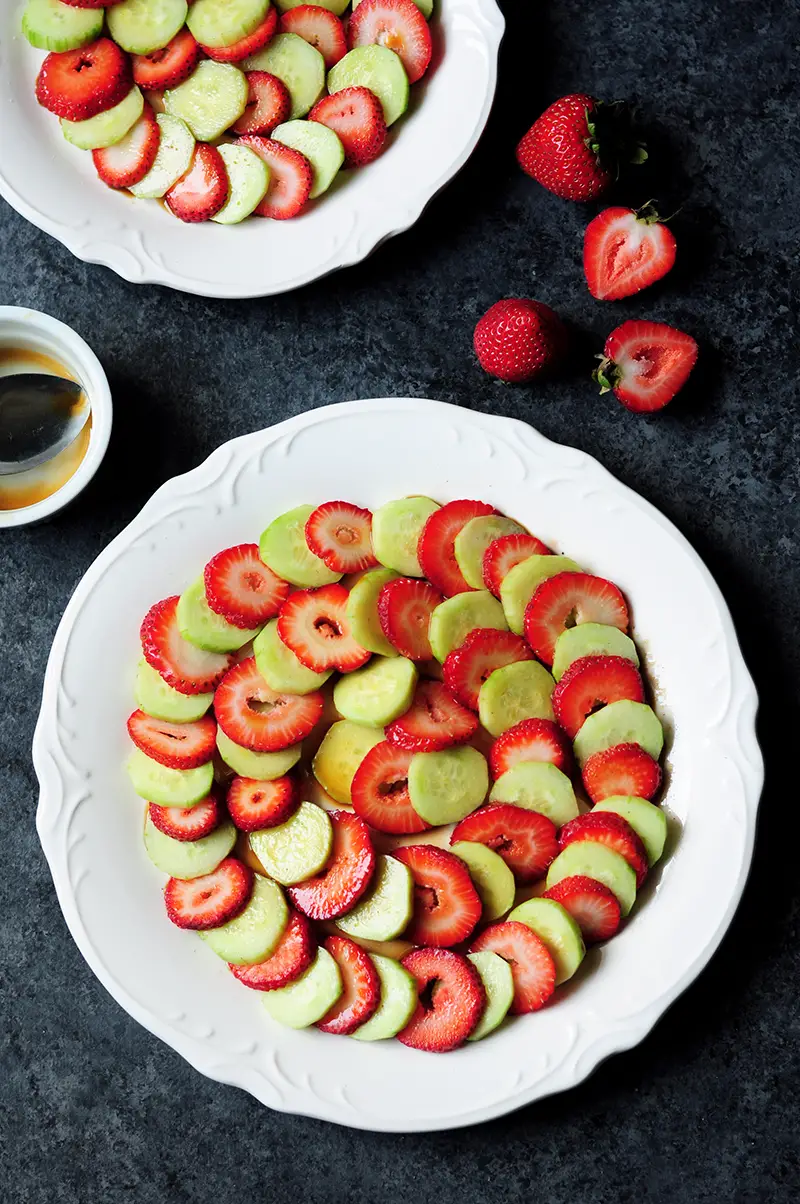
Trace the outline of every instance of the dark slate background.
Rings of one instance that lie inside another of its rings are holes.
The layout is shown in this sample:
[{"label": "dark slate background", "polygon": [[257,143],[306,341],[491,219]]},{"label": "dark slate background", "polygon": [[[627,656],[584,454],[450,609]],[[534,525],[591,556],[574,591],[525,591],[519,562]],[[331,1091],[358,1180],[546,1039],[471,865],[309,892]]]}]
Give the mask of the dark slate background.
[{"label": "dark slate background", "polygon": [[[3,827],[0,845],[0,1198],[12,1204],[270,1199],[278,1204],[400,1204],[416,1197],[442,1204],[661,1202],[764,1204],[798,1200],[799,982],[796,740],[799,666],[797,264],[800,214],[797,61],[800,19],[786,1],[510,0],[495,113],[474,159],[410,232],[389,243],[364,264],[280,299],[224,304],[127,284],[102,268],[84,265],[0,203],[0,303],[36,306],[73,325],[92,344],[109,372],[117,421],[109,456],[87,495],[53,523],[0,536],[0,635],[6,658],[0,686],[0,757]],[[428,396],[528,420],[549,437],[588,450],[675,521],[711,566],[729,601],[763,702],[759,728],[768,770],[754,870],[739,914],[713,963],[638,1049],[605,1063],[584,1086],[482,1127],[441,1135],[381,1137],[271,1113],[244,1094],[203,1079],[124,1014],[86,969],[63,923],[33,828],[37,791],[29,753],[48,647],[70,593],[92,560],[164,480],[197,464],[221,442],[304,410],[344,399],[394,394]],[[637,100],[651,149],[651,166],[618,194],[635,205],[654,195],[679,214],[680,266],[662,286],[614,307],[591,301],[580,272],[581,232],[592,211],[559,201],[520,174],[513,160],[514,143],[548,101],[573,90]],[[592,355],[618,320],[640,314],[673,322],[698,336],[703,352],[691,388],[662,416],[643,421],[597,393],[586,377]],[[533,296],[554,305],[575,329],[575,352],[569,375],[547,385],[510,389],[482,375],[471,355],[471,332],[478,314],[502,295]]]}]

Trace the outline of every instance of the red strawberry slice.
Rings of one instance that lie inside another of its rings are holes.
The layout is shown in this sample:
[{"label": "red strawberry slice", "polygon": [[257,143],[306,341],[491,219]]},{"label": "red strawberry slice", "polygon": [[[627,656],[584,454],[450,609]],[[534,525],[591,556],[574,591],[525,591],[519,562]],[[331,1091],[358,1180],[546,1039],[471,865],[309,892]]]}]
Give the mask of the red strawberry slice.
[{"label": "red strawberry slice", "polygon": [[308,736],[322,715],[324,704],[322,693],[313,692],[303,696],[293,695],[272,690],[257,670],[255,659],[251,657],[239,663],[228,671],[215,692],[214,706],[218,724],[225,734],[236,743],[253,751],[276,751],[298,743]]},{"label": "red strawberry slice", "polygon": [[239,63],[267,46],[275,34],[278,26],[278,10],[271,5],[264,20],[253,32],[227,47],[202,47],[203,52],[209,57],[219,62]]},{"label": "red strawberry slice", "polygon": [[641,677],[636,667],[627,658],[616,656],[586,656],[573,662],[554,690],[552,700],[556,718],[569,737],[574,739],[588,715],[602,706],[625,699],[637,702],[644,702],[644,691]]},{"label": "red strawberry slice", "polygon": [[368,825],[380,831],[395,835],[417,834],[430,827],[414,810],[409,797],[407,778],[412,752],[397,747],[384,740],[368,752],[355,773],[351,788],[351,794],[354,810]]},{"label": "red strawberry slice", "polygon": [[651,800],[660,787],[662,776],[660,765],[638,744],[624,743],[596,753],[588,758],[583,768],[583,783],[589,797],[594,804],[611,796],[633,796]]},{"label": "red strawberry slice", "polygon": [[461,841],[471,841],[483,844],[497,853],[512,871],[518,883],[522,884],[538,880],[544,875],[559,852],[555,825],[544,815],[509,804],[490,804],[477,810],[456,825],[451,836],[451,845]]},{"label": "red strawberry slice", "polygon": [[349,18],[347,35],[350,48],[375,44],[384,46],[395,52],[401,59],[410,83],[417,82],[425,73],[432,58],[432,42],[429,26],[419,10],[412,0],[363,0]]},{"label": "red strawberry slice", "polygon": [[151,106],[145,104],[142,115],[123,139],[109,147],[92,151],[93,162],[99,177],[107,186],[118,189],[126,189],[141,181],[147,175],[154,163],[160,143],[160,129]]},{"label": "red strawberry slice", "polygon": [[475,734],[479,725],[477,717],[456,701],[443,683],[433,680],[426,680],[418,683],[410,709],[385,729],[386,740],[397,747],[415,752],[434,751],[468,741]]},{"label": "red strawberry slice", "polygon": [[296,810],[299,800],[297,788],[292,778],[286,776],[270,780],[258,780],[238,777],[233,780],[228,790],[227,803],[230,816],[237,829],[248,832],[269,828],[285,822]]},{"label": "red strawberry slice", "polygon": [[57,116],[74,121],[89,119],[117,105],[128,93],[132,86],[132,76],[128,56],[110,39],[104,37],[80,49],[48,54],[43,63],[36,81],[36,96],[39,104]]},{"label": "red strawberry slice", "polygon": [[335,572],[351,573],[372,567],[378,563],[373,552],[371,538],[372,515],[370,511],[343,501],[332,501],[319,506],[308,518],[305,528],[306,541],[311,551],[325,562],[328,568]]},{"label": "red strawberry slice", "polygon": [[[383,150],[388,134],[382,104],[375,94],[365,87],[353,86],[322,98],[309,113],[309,119],[325,125],[336,133],[342,142],[345,152],[344,167],[353,168],[364,165],[374,160]],[[285,16],[283,20],[301,10],[296,9]]]},{"label": "red strawberry slice", "polygon": [[215,688],[233,661],[232,655],[212,653],[195,648],[181,637],[177,620],[178,596],[172,596],[153,605],[143,620],[140,635],[144,658],[162,677],[168,684],[181,693],[191,695],[208,692]]},{"label": "red strawberry slice", "polygon": [[184,27],[166,46],[145,55],[132,55],[134,81],[141,89],[158,91],[175,87],[191,75],[200,58],[200,47],[188,29]]},{"label": "red strawberry slice", "polygon": [[220,552],[209,561],[204,570],[205,595],[210,608],[233,625],[243,629],[250,629],[260,626],[278,614],[281,606],[289,595],[291,587],[268,568],[260,558],[257,544],[240,544]]},{"label": "red strawberry slice", "polygon": [[236,978],[245,985],[256,990],[268,990],[279,989],[297,978],[310,966],[316,951],[316,942],[311,925],[307,918],[292,910],[287,926],[274,951],[264,962],[250,965],[229,964],[229,968]]},{"label": "red strawberry slice", "polygon": [[499,597],[501,584],[509,571],[519,563],[533,555],[544,555],[551,554],[551,550],[541,541],[534,536],[525,533],[503,535],[492,541],[487,548],[483,560],[483,576],[485,585],[495,596]]},{"label": "red strawberry slice", "polygon": [[335,668],[347,673],[366,664],[371,654],[356,643],[346,613],[348,591],[341,585],[333,584],[314,590],[298,590],[291,594],[281,607],[278,620],[278,634],[282,642],[291,649],[304,666],[319,673]]},{"label": "red strawberry slice", "polygon": [[343,936],[329,936],[324,943],[324,947],[337,963],[341,974],[343,990],[341,996],[316,1026],[323,1032],[344,1035],[351,1033],[367,1021],[375,1011],[380,1001],[380,979],[369,954],[355,942]]},{"label": "red strawberry slice", "polygon": [[419,1003],[409,1023],[397,1036],[405,1046],[429,1052],[447,1052],[460,1046],[476,1028],[486,1003],[484,988],[475,966],[464,956],[445,949],[419,949],[411,952],[402,960],[402,964],[415,978],[420,998]]},{"label": "red strawberry slice", "polygon": [[190,808],[172,807],[164,807],[150,802],[148,809],[151,821],[158,830],[178,841],[192,841],[200,839],[209,834],[218,826],[220,815],[218,802],[212,794],[205,799]]},{"label": "red strawberry slice", "polygon": [[[480,501],[466,500],[457,500],[443,506],[428,517],[419,542],[418,553],[421,566],[425,575],[437,589],[448,596],[471,590],[457,564],[454,547],[456,537],[462,528],[473,518],[497,513],[494,507]],[[362,0],[361,7],[370,0]]]},{"label": "red strawberry slice", "polygon": [[295,886],[288,888],[288,893],[296,908],[313,920],[330,920],[342,915],[351,909],[368,887],[375,868],[375,854],[366,825],[357,815],[345,810],[328,812],[333,829],[332,850],[327,864],[319,874]]},{"label": "red strawberry slice", "polygon": [[645,848],[636,832],[622,817],[610,812],[591,812],[570,821],[561,828],[559,834],[559,847],[562,849],[577,841],[591,841],[603,844],[624,858],[636,873],[637,890],[641,886],[648,872],[649,864]]},{"label": "red strawberry slice", "polygon": [[583,623],[592,622],[614,626],[625,633],[629,628],[629,614],[626,602],[618,587],[605,579],[585,573],[560,573],[541,583],[528,604],[525,614],[525,636],[537,657],[548,665],[552,664],[556,639],[567,628]]},{"label": "red strawberry slice", "polygon": [[558,725],[548,720],[532,718],[524,720],[510,728],[494,741],[489,752],[489,764],[491,775],[495,780],[516,764],[531,761],[542,761],[551,763],[563,772],[569,774],[572,760],[570,745]]},{"label": "red strawberry slice", "polygon": [[185,223],[196,223],[209,220],[221,210],[227,201],[230,188],[229,177],[222,157],[216,148],[206,143],[197,143],[189,169],[165,195],[165,202],[172,213]]},{"label": "red strawberry slice", "polygon": [[539,1010],[551,997],[555,988],[555,964],[549,951],[541,939],[525,924],[515,921],[504,921],[488,926],[471,945],[470,952],[491,951],[504,958],[511,966],[514,988],[514,998],[510,1011],[516,1014],[524,1014]]},{"label": "red strawberry slice", "polygon": [[73,7],[99,9],[97,8],[110,7],[119,2],[119,0],[63,0],[63,2]]},{"label": "red strawberry slice", "polygon": [[280,124],[289,118],[291,109],[291,96],[285,84],[278,77],[263,71],[255,71],[247,73],[247,80],[249,88],[248,102],[244,114],[232,128],[238,134],[269,134]]},{"label": "red strawberry slice", "polygon": [[326,70],[330,70],[347,52],[347,44],[344,27],[341,20],[332,12],[315,4],[302,4],[282,14],[280,22],[280,32],[295,34],[316,48],[324,57]]},{"label": "red strawberry slice", "polygon": [[699,346],[691,336],[663,323],[641,320],[630,320],[617,327],[607,338],[602,362],[593,376],[601,386],[601,394],[611,390],[617,399],[631,411],[647,413],[662,409],[683,388],[697,360]]},{"label": "red strawberry slice", "polygon": [[398,578],[383,586],[378,598],[378,616],[384,635],[402,656],[414,661],[430,660],[433,656],[428,633],[431,613],[444,600],[442,594],[426,581],[422,581],[415,578]]},{"label": "red strawberry slice", "polygon": [[278,142],[255,135],[247,135],[239,140],[256,153],[267,165],[270,171],[270,180],[267,194],[255,211],[258,216],[280,220],[292,218],[300,214],[308,201],[313,181],[313,173],[309,161],[299,152]]},{"label": "red strawberry slice", "polygon": [[177,926],[185,929],[202,930],[220,926],[237,916],[245,907],[252,892],[254,874],[250,868],[234,857],[227,857],[212,873],[190,880],[170,878],[165,887],[164,895],[168,918]]},{"label": "red strawberry slice", "polygon": [[613,937],[619,928],[621,916],[620,904],[613,892],[605,885],[587,876],[575,875],[564,879],[545,893],[544,897],[557,901],[569,912],[580,928],[584,939],[587,943],[603,941]]},{"label": "red strawberry slice", "polygon": [[407,931],[408,939],[415,944],[433,947],[448,947],[458,944],[469,937],[481,917],[482,905],[464,862],[448,851],[433,845],[410,845],[395,849],[394,856],[409,868],[414,882],[414,907],[412,920]]},{"label": "red strawberry slice", "polygon": [[587,227],[584,238],[584,269],[590,292],[595,298],[612,301],[633,295],[664,277],[674,265],[676,254],[676,241],[674,235],[660,220],[653,206],[647,205],[638,211],[621,207],[608,208],[596,216]]},{"label": "red strawberry slice", "polygon": [[135,710],[127,721],[128,732],[133,743],[150,758],[167,767],[178,769],[190,769],[207,763],[214,756],[216,737],[216,722],[208,715],[194,722],[182,723],[173,723],[156,719],[141,710]]},{"label": "red strawberry slice", "polygon": [[466,706],[477,712],[480,688],[493,671],[501,667],[516,662],[533,659],[533,654],[523,638],[511,632],[492,629],[477,628],[469,633],[462,645],[448,654],[443,665],[444,680],[455,697]]}]

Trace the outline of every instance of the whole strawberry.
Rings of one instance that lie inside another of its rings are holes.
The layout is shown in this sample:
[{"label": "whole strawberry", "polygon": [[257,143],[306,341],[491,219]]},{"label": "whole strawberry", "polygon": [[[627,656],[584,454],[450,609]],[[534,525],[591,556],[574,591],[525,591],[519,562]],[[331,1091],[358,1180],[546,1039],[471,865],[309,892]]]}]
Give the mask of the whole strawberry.
[{"label": "whole strawberry", "polygon": [[607,189],[613,178],[613,166],[606,157],[611,149],[598,131],[597,117],[600,112],[613,110],[616,106],[606,106],[588,95],[572,94],[559,99],[548,107],[519,142],[516,153],[519,164],[526,173],[560,198],[577,201],[590,201]]},{"label": "whole strawberry", "polygon": [[529,381],[554,367],[566,352],[568,338],[566,328],[556,313],[544,303],[526,299],[506,299],[495,303],[478,322],[474,335],[474,346],[481,366],[490,374],[510,383],[521,383]]}]

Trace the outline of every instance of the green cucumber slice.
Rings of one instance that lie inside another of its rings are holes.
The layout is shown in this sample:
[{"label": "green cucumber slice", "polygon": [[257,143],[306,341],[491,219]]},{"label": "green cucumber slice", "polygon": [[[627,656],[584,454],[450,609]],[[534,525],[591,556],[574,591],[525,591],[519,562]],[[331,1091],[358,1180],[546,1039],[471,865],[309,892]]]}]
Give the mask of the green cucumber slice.
[{"label": "green cucumber slice", "polygon": [[400,963],[383,955],[371,954],[380,982],[380,1001],[378,1007],[369,1020],[351,1034],[356,1040],[369,1041],[389,1039],[397,1035],[408,1023],[418,1003],[418,992],[415,979]]},{"label": "green cucumber slice", "polygon": [[303,745],[299,744],[274,752],[256,752],[242,747],[234,742],[218,727],[216,741],[219,754],[222,759],[237,775],[257,780],[272,780],[285,775],[300,759]]},{"label": "green cucumber slice", "polygon": [[164,104],[166,112],[183,120],[198,141],[214,141],[239,120],[246,108],[249,92],[247,81],[243,72],[233,64],[205,60],[200,62],[191,76],[184,82],[164,94]]},{"label": "green cucumber slice", "polygon": [[532,898],[522,903],[510,913],[508,919],[523,923],[534,931],[542,940],[552,955],[556,970],[556,986],[572,977],[582,962],[586,952],[580,929],[568,911],[556,900],[541,898]]},{"label": "green cucumber slice", "polygon": [[137,706],[148,715],[163,721],[181,723],[195,721],[203,717],[213,703],[214,693],[210,692],[196,695],[184,695],[166,683],[155,669],[142,659],[138,664],[134,692]]},{"label": "green cucumber slice", "polygon": [[408,773],[408,788],[411,804],[419,816],[432,826],[436,826],[459,822],[484,802],[489,788],[489,775],[486,759],[477,749],[469,745],[439,751],[416,753],[411,760]]},{"label": "green cucumber slice", "polygon": [[304,588],[315,588],[338,581],[342,574],[328,569],[324,562],[309,550],[305,537],[305,524],[315,508],[310,505],[301,505],[279,516],[266,529],[261,536],[259,548],[260,557],[278,576],[296,586]]},{"label": "green cucumber slice", "polygon": [[391,657],[398,656],[397,652],[383,634],[379,619],[377,607],[378,596],[384,585],[397,578],[399,574],[392,569],[380,568],[367,571],[353,586],[349,593],[346,609],[346,615],[351,628],[352,636],[360,646],[376,654]]},{"label": "green cucumber slice", "polygon": [[523,762],[513,766],[496,780],[489,796],[489,802],[510,804],[543,814],[559,827],[578,816],[579,810],[570,779],[554,765],[546,762]]},{"label": "green cucumber slice", "polygon": [[534,555],[514,566],[503,579],[500,589],[500,597],[509,628],[518,635],[524,634],[524,617],[526,608],[536,589],[545,579],[563,572],[579,572],[583,571],[575,562],[565,556],[549,555]]},{"label": "green cucumber slice", "polygon": [[146,55],[165,47],[180,31],[187,18],[188,6],[185,0],[123,0],[107,10],[106,16],[110,35],[121,48],[131,54]]},{"label": "green cucumber slice", "polygon": [[568,876],[588,876],[607,886],[617,897],[623,915],[628,915],[635,901],[636,895],[636,876],[634,871],[621,855],[604,845],[590,841],[577,841],[568,845],[551,864],[546,877],[546,886],[548,890]]},{"label": "green cucumber slice", "polygon": [[144,842],[147,853],[154,865],[164,873],[172,877],[190,880],[213,872],[234,847],[237,837],[236,829],[230,819],[225,819],[209,835],[193,841],[178,841],[162,832],[154,825],[148,811],[144,829]]},{"label": "green cucumber slice", "polygon": [[432,611],[429,628],[429,637],[433,654],[440,662],[444,661],[449,652],[459,647],[473,629],[480,628],[490,628],[507,631],[507,624],[501,604],[489,591],[483,589],[474,592],[462,593],[447,599]]},{"label": "green cucumber slice", "polygon": [[214,49],[230,46],[252,34],[264,20],[270,7],[270,0],[195,0],[188,12],[186,22],[195,40],[203,46]]},{"label": "green cucumber slice", "polygon": [[448,849],[466,863],[471,877],[483,905],[482,919],[487,922],[497,919],[503,915],[513,906],[516,888],[513,873],[500,856],[494,850],[480,843],[467,841],[458,841]]},{"label": "green cucumber slice", "polygon": [[[414,0],[414,2],[422,13],[426,20],[430,21],[433,11],[433,0]],[[357,8],[361,0],[353,0],[353,11]],[[304,0],[291,0],[291,3],[300,3]],[[282,3],[286,3],[286,0],[282,0]]]},{"label": "green cucumber slice", "polygon": [[22,31],[31,45],[39,49],[55,52],[64,52],[82,47],[95,40],[101,35],[104,19],[104,10],[77,8],[56,0],[28,0],[22,19]]},{"label": "green cucumber slice", "polygon": [[394,939],[404,931],[411,919],[413,908],[413,880],[409,869],[394,857],[378,854],[373,879],[367,892],[350,912],[336,920],[336,924],[341,931],[354,938],[377,941],[386,941]]},{"label": "green cucumber slice", "polygon": [[552,671],[555,680],[558,682],[574,661],[585,656],[610,655],[623,657],[639,667],[639,657],[633,640],[617,628],[609,625],[594,623],[583,623],[563,631],[556,640]]},{"label": "green cucumber slice", "polygon": [[200,931],[199,935],[219,957],[234,965],[246,965],[259,963],[271,955],[278,943],[287,925],[289,917],[288,907],[281,888],[268,878],[256,875],[250,900],[242,912],[233,919],[218,927]]},{"label": "green cucumber slice", "polygon": [[253,648],[258,671],[274,691],[302,695],[318,690],[330,677],[333,670],[317,673],[303,665],[291,650],[280,639],[277,628],[277,619],[272,619],[262,630],[254,641]]},{"label": "green cucumber slice", "polygon": [[664,740],[662,725],[649,705],[628,700],[620,700],[604,706],[601,710],[589,715],[577,733],[573,744],[575,756],[581,766],[594,753],[622,743],[637,743],[655,760],[659,760]]},{"label": "green cucumber slice", "polygon": [[478,590],[484,589],[483,566],[484,554],[491,542],[505,535],[526,533],[525,528],[514,520],[501,515],[486,515],[470,519],[456,536],[454,544],[455,557],[462,574],[469,585]]},{"label": "green cucumber slice", "polygon": [[255,637],[260,629],[246,630],[234,626],[210,609],[206,598],[204,580],[201,575],[180,597],[177,608],[177,620],[181,636],[196,647],[208,651],[222,653],[236,651]]},{"label": "green cucumber slice", "polygon": [[479,692],[479,717],[484,727],[495,737],[527,718],[554,719],[551,697],[555,684],[551,674],[539,662],[531,660],[513,663],[495,670],[482,685]]},{"label": "green cucumber slice", "polygon": [[383,731],[346,720],[334,722],[327,731],[313,759],[312,768],[315,777],[326,792],[337,802],[343,805],[352,806],[351,786],[356,771],[369,751],[384,739]]},{"label": "green cucumber slice", "polygon": [[642,798],[634,796],[611,796],[594,805],[594,811],[611,812],[619,815],[627,821],[640,838],[643,844],[651,866],[660,859],[663,853],[668,831],[666,815],[661,808]]},{"label": "green cucumber slice", "polygon": [[152,167],[148,173],[139,183],[132,186],[129,191],[138,199],[156,199],[162,197],[183,176],[190,166],[195,146],[195,139],[185,122],[167,113],[159,113],[156,118],[160,131],[160,140],[157,155]]},{"label": "green cucumber slice", "polygon": [[248,147],[231,144],[223,144],[217,148],[224,161],[229,181],[229,198],[225,205],[211,220],[220,224],[237,224],[249,216],[263,199],[269,187],[270,173],[266,163]]},{"label": "green cucumber slice", "polygon": [[289,33],[280,33],[275,36],[266,48],[247,59],[243,68],[247,72],[258,70],[269,72],[283,81],[291,96],[290,118],[295,119],[306,115],[323,93],[325,85],[325,62],[321,53],[298,35]]},{"label": "green cucumber slice", "polygon": [[273,1019],[286,1026],[296,1029],[306,1028],[320,1021],[339,999],[343,989],[341,976],[337,963],[324,947],[319,947],[311,965],[301,976],[282,988],[263,992],[262,1001],[266,1010]]},{"label": "green cucumber slice", "polygon": [[488,950],[466,955],[468,959],[474,964],[481,978],[486,998],[485,1008],[478,1024],[468,1039],[473,1042],[481,1039],[495,1030],[505,1018],[513,1001],[514,991],[513,975],[510,964],[497,954]]},{"label": "green cucumber slice", "polygon": [[82,150],[91,150],[109,147],[124,138],[141,116],[144,108],[144,98],[138,87],[134,86],[124,99],[115,106],[89,119],[81,121],[71,121],[61,117],[60,123],[64,137],[71,144]]},{"label": "green cucumber slice", "polygon": [[380,563],[404,576],[424,577],[417,551],[422,531],[430,515],[440,508],[438,503],[424,496],[414,496],[391,501],[378,508],[373,514],[372,527],[373,550]]},{"label": "green cucumber slice", "polygon": [[[314,0],[314,4],[327,9],[336,15],[341,16],[345,11],[349,4],[350,0]],[[277,0],[277,7],[281,12],[285,12],[300,5],[308,2],[308,0]]]},{"label": "green cucumber slice", "polygon": [[312,168],[312,186],[309,196],[312,200],[327,191],[338,173],[344,161],[344,146],[334,131],[317,122],[301,120],[293,120],[277,126],[270,135],[273,140],[295,149],[307,158]]},{"label": "green cucumber slice", "polygon": [[353,48],[328,73],[328,91],[332,94],[351,86],[365,86],[375,94],[381,101],[387,126],[392,124],[408,109],[409,87],[408,78],[400,58],[391,50],[379,44]]},{"label": "green cucumber slice", "polygon": [[383,728],[410,708],[419,673],[414,663],[405,658],[375,657],[364,667],[341,678],[334,687],[333,698],[336,709],[345,718],[375,728]]},{"label": "green cucumber slice", "polygon": [[137,794],[144,799],[162,806],[190,808],[208,795],[213,782],[213,761],[192,769],[182,770],[166,767],[148,757],[136,747],[129,757],[126,767],[132,784]]},{"label": "green cucumber slice", "polygon": [[251,847],[268,874],[282,885],[292,885],[306,880],[319,872],[325,865],[330,855],[333,837],[332,825],[326,811],[312,803],[303,802],[290,819],[277,826],[251,833],[250,838]]}]

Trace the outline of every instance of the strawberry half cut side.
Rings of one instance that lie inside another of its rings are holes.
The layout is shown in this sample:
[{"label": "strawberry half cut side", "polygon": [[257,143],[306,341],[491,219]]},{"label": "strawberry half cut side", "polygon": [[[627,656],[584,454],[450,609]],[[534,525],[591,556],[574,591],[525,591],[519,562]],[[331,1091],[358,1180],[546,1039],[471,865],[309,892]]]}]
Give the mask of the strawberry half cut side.
[{"label": "strawberry half cut side", "polygon": [[210,608],[234,626],[244,630],[258,627],[277,615],[290,593],[291,586],[272,572],[260,558],[257,544],[241,544],[219,552],[209,561],[204,570],[205,595]]},{"label": "strawberry half cut side", "polygon": [[500,597],[500,588],[505,577],[511,569],[532,555],[548,555],[552,552],[543,542],[534,536],[526,533],[518,533],[501,536],[490,543],[484,554],[482,571],[485,585],[496,597]]},{"label": "strawberry half cut side", "polygon": [[288,888],[288,894],[297,909],[313,920],[331,920],[350,911],[368,887],[375,868],[376,858],[366,825],[357,815],[347,810],[328,812],[333,829],[333,842],[329,861],[320,873],[302,883]]},{"label": "strawberry half cut side", "polygon": [[219,726],[232,741],[253,751],[276,751],[299,743],[309,735],[322,715],[324,704],[322,693],[314,692],[301,696],[282,693],[272,690],[258,672],[254,658],[249,658],[231,668],[215,691],[214,708]]},{"label": "strawberry half cut side", "polygon": [[[423,529],[418,548],[418,555],[423,572],[433,586],[446,596],[450,596],[471,590],[458,566],[455,555],[455,539],[462,528],[473,518],[498,513],[495,508],[483,502],[471,500],[456,500],[441,507],[428,518]],[[362,0],[362,4],[370,1]]]},{"label": "strawberry half cut side", "polygon": [[393,856],[409,867],[414,883],[414,911],[407,935],[414,944],[432,947],[448,947],[459,944],[470,936],[481,917],[482,906],[465,863],[453,854],[434,845],[408,845],[395,849]]},{"label": "strawberry half cut side", "polygon": [[596,753],[588,758],[583,768],[583,783],[589,797],[594,804],[612,796],[631,796],[652,800],[661,785],[662,775],[660,766],[645,750],[635,743],[624,743]]},{"label": "strawberry half cut side", "polygon": [[210,715],[193,722],[185,723],[173,723],[157,719],[137,709],[130,716],[127,722],[128,732],[133,743],[150,758],[167,767],[182,770],[194,768],[210,761],[214,755],[216,736],[216,723]]},{"label": "strawberry half cut side", "polygon": [[347,673],[366,664],[371,654],[357,643],[353,637],[346,611],[348,592],[342,585],[333,584],[314,590],[298,590],[291,594],[281,608],[278,620],[278,634],[281,640],[295,655],[305,667],[319,673],[335,668]]},{"label": "strawberry half cut side", "polygon": [[533,882],[543,877],[559,850],[555,825],[545,815],[510,804],[489,804],[478,809],[455,826],[450,839],[452,844],[462,841],[471,841],[483,844],[497,853],[511,870],[518,884]]},{"label": "strawberry half cut side", "polygon": [[432,611],[444,600],[443,595],[428,582],[413,578],[398,578],[386,584],[381,590],[378,599],[378,616],[383,633],[401,655],[413,661],[423,661],[431,659],[433,655],[428,633]]},{"label": "strawberry half cut side", "polygon": [[444,680],[454,696],[465,706],[477,712],[480,688],[486,680],[496,669],[512,663],[533,659],[533,654],[523,638],[511,632],[485,628],[476,628],[468,634],[463,643],[447,655],[443,665]]},{"label": "strawberry half cut side", "polygon": [[384,740],[368,752],[357,769],[352,782],[351,794],[354,810],[369,826],[379,831],[394,835],[418,834],[430,827],[414,810],[409,796],[407,777],[413,752],[395,746]]},{"label": "strawberry half cut side", "polygon": [[207,652],[196,648],[181,637],[177,620],[178,596],[173,596],[154,604],[143,620],[140,635],[144,658],[162,677],[166,682],[180,693],[191,695],[209,692],[219,683],[233,661],[233,655]]},{"label": "strawberry half cut side", "polygon": [[269,990],[278,989],[295,980],[310,966],[316,951],[316,941],[311,925],[306,917],[296,912],[291,912],[287,926],[272,954],[262,963],[247,965],[229,964],[229,968],[236,978],[245,985],[256,990]]},{"label": "strawberry half cut side", "polygon": [[545,893],[544,897],[557,901],[568,911],[580,928],[584,939],[588,943],[604,941],[614,936],[619,929],[621,918],[620,904],[613,892],[605,885],[587,876],[575,875],[564,879]]},{"label": "strawberry half cut side", "polygon": [[332,501],[319,506],[308,518],[305,528],[306,541],[310,550],[317,556],[334,572],[351,573],[374,567],[377,563],[372,547],[371,534],[372,513],[345,501]]},{"label": "strawberry half cut side", "polygon": [[430,1052],[449,1052],[464,1043],[475,1029],[485,1007],[486,999],[481,979],[474,965],[464,956],[445,949],[419,949],[409,953],[401,963],[415,978],[419,995],[419,1003],[409,1023],[397,1036],[405,1046]]},{"label": "strawberry half cut side", "polygon": [[218,826],[220,815],[219,803],[212,794],[190,808],[160,806],[150,802],[148,808],[150,819],[157,829],[173,839],[183,842],[188,842],[200,839],[209,834]]},{"label": "strawberry half cut side", "polygon": [[344,1035],[350,1034],[367,1021],[376,1009],[380,1001],[380,981],[373,962],[368,953],[352,940],[343,936],[329,936],[324,943],[324,947],[337,963],[342,979],[342,995],[317,1025],[322,1032]]},{"label": "strawberry half cut side", "polygon": [[297,808],[299,800],[298,790],[293,779],[289,775],[270,780],[258,780],[238,777],[233,780],[228,790],[227,805],[230,817],[238,830],[247,832],[256,831],[276,826],[288,820]]},{"label": "strawberry half cut side", "polygon": [[628,659],[618,656],[586,656],[574,661],[555,688],[552,699],[556,719],[570,738],[574,739],[587,717],[601,707],[619,700],[644,701],[644,688],[639,671]]},{"label": "strawberry half cut side", "polygon": [[185,929],[202,930],[219,926],[234,918],[244,909],[251,895],[254,878],[253,871],[236,858],[228,857],[211,873],[191,880],[170,878],[165,887],[164,895],[168,918],[177,926]]},{"label": "strawberry half cut side", "polygon": [[590,292],[596,299],[612,301],[633,295],[664,277],[674,266],[676,255],[676,241],[672,232],[660,221],[658,213],[651,204],[638,211],[621,207],[608,208],[596,216],[589,224],[585,232],[583,258],[585,274]]},{"label": "strawberry half cut side", "polygon": [[418,683],[410,709],[387,727],[385,733],[387,741],[395,746],[415,752],[435,751],[470,740],[479,727],[477,716],[458,702],[443,683],[433,680],[425,680]]},{"label": "strawberry half cut side", "polygon": [[657,411],[667,405],[684,386],[697,360],[699,346],[691,336],[666,324],[643,320],[632,320],[622,324],[608,336],[599,367],[595,371],[594,378],[601,386],[601,394],[611,390],[617,399],[631,411],[645,413]]},{"label": "strawberry half cut side", "polygon": [[535,591],[526,609],[524,623],[526,638],[537,657],[548,665],[552,665],[556,639],[566,628],[589,622],[614,626],[625,633],[629,628],[629,613],[625,599],[616,585],[602,578],[585,573],[560,573],[542,582]]},{"label": "strawberry half cut side", "polygon": [[549,762],[569,776],[572,762],[571,747],[564,734],[556,723],[549,720],[531,718],[524,720],[508,729],[494,741],[489,752],[489,768],[494,781],[516,764],[533,761]]},{"label": "strawberry half cut side", "polygon": [[553,958],[541,938],[525,924],[514,921],[505,921],[488,926],[471,945],[470,952],[491,951],[504,958],[511,966],[514,985],[514,996],[511,1011],[516,1014],[530,1013],[543,1007],[554,993],[556,972]]}]

